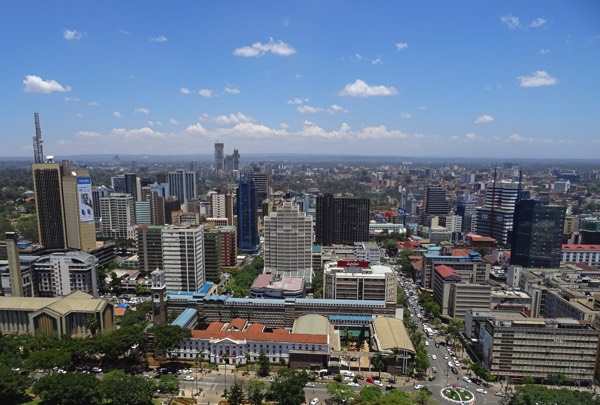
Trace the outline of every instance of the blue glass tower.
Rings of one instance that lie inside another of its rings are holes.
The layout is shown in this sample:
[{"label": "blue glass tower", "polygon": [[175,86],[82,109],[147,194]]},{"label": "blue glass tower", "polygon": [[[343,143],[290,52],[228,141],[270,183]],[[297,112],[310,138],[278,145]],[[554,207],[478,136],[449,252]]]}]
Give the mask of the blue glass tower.
[{"label": "blue glass tower", "polygon": [[259,244],[258,230],[257,197],[257,193],[255,183],[252,177],[245,173],[242,173],[237,191],[237,228],[238,248],[243,251],[253,253],[257,251]]}]

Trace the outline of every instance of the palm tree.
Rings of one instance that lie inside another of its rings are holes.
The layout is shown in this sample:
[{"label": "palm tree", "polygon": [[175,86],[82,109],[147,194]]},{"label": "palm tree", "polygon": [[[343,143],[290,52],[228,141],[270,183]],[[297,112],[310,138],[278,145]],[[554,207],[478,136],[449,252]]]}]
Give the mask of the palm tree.
[{"label": "palm tree", "polygon": [[246,368],[247,373],[249,373],[249,365],[251,358],[250,354],[247,350],[245,353]]},{"label": "palm tree", "polygon": [[403,353],[401,349],[397,347],[393,347],[391,350],[391,355],[390,353],[389,358],[392,358],[394,362],[394,382],[396,381],[397,377],[397,361],[398,359],[402,354]]},{"label": "palm tree", "polygon": [[384,366],[385,366],[386,360],[382,352],[378,351],[373,357],[372,359],[372,363],[378,370],[379,374],[379,378],[381,381],[381,372]]},{"label": "palm tree", "polygon": [[463,360],[463,363],[470,377],[471,374],[473,362],[470,358],[467,358]]}]

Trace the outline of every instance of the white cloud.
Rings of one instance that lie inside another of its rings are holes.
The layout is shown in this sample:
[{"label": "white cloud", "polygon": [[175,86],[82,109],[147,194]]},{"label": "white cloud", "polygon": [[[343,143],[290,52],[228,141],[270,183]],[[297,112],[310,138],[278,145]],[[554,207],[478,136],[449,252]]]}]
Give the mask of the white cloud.
[{"label": "white cloud", "polygon": [[254,118],[246,115],[238,111],[237,113],[226,115],[211,116],[207,114],[203,114],[200,118],[201,121],[208,122],[212,122],[221,125],[227,125],[243,123],[252,122],[254,121]]},{"label": "white cloud", "polygon": [[510,142],[520,143],[523,142],[529,142],[533,141],[533,138],[527,138],[523,137],[517,133],[511,135],[506,139]]},{"label": "white cloud", "polygon": [[402,112],[400,115],[400,118],[404,119],[408,119],[412,118],[412,115],[410,113],[406,112]]},{"label": "white cloud", "polygon": [[87,105],[92,107],[96,107],[100,105],[97,101],[92,101],[94,100],[87,102]]},{"label": "white cloud", "polygon": [[419,105],[417,108],[422,111],[427,110],[428,107],[425,105]]},{"label": "white cloud", "polygon": [[283,137],[289,134],[285,129],[276,129],[260,124],[246,122],[237,124],[233,127],[229,128],[218,128],[215,132],[216,136],[231,137],[237,137],[246,139],[248,138],[259,139]]},{"label": "white cloud", "polygon": [[376,127],[367,127],[356,133],[355,136],[359,139],[386,139],[390,138],[403,139],[408,139],[409,136],[398,130],[388,130],[385,126],[381,125]]},{"label": "white cloud", "polygon": [[492,116],[488,115],[481,115],[476,118],[474,122],[476,124],[486,124],[491,123],[495,120],[494,119]]},{"label": "white cloud", "polygon": [[236,88],[227,86],[225,86],[224,91],[225,93],[229,94],[236,95],[240,94],[240,90]]},{"label": "white cloud", "polygon": [[348,111],[342,107],[336,104],[334,104],[327,108],[327,113],[331,115],[333,115],[339,113],[347,113]]},{"label": "white cloud", "polygon": [[84,37],[85,33],[78,31],[74,30],[70,30],[66,28],[63,31],[63,35],[64,39],[71,41],[74,40],[78,40]]},{"label": "white cloud", "polygon": [[151,127],[154,126],[162,126],[162,122],[158,121],[156,121],[148,120],[146,124]]},{"label": "white cloud", "polygon": [[66,97],[65,96],[64,101],[69,102],[79,102],[80,100],[79,98],[75,97]]},{"label": "white cloud", "polygon": [[305,105],[304,105],[297,107],[297,111],[303,114],[312,113],[316,113],[321,112],[324,110],[322,108]]},{"label": "white cloud", "polygon": [[136,108],[134,111],[134,113],[142,113],[146,115],[149,115],[150,111],[149,109],[144,107],[139,107],[141,108]]},{"label": "white cloud", "polygon": [[543,26],[544,25],[548,22],[548,20],[543,18],[536,18],[531,22],[530,27],[534,28],[538,28]]},{"label": "white cloud", "polygon": [[404,42],[398,42],[400,43],[396,43],[395,46],[397,51],[401,51],[406,49],[408,48],[408,44]]},{"label": "white cloud", "polygon": [[119,34],[126,35],[130,35],[132,34],[128,31],[124,29],[120,29],[117,31]]},{"label": "white cloud", "polygon": [[362,60],[362,56],[358,53],[356,53],[353,58],[354,58],[354,60],[358,61]]},{"label": "white cloud", "polygon": [[206,89],[202,89],[198,91],[198,94],[202,96],[203,97],[210,98],[215,96],[215,94],[213,90]]},{"label": "white cloud", "polygon": [[113,112],[113,116],[116,118],[120,118],[122,117],[122,113],[118,111],[114,111],[116,112]]},{"label": "white cloud", "polygon": [[167,37],[163,35],[159,35],[159,36],[151,38],[150,39],[151,42],[167,42],[168,40],[168,38]]},{"label": "white cloud", "polygon": [[398,94],[398,90],[393,87],[388,87],[381,85],[370,86],[362,80],[358,79],[353,83],[347,84],[344,88],[339,94],[341,96],[361,97],[382,96],[389,96]]},{"label": "white cloud", "polygon": [[118,137],[125,139],[139,140],[142,139],[151,139],[155,140],[162,139],[167,139],[168,135],[152,129],[148,127],[144,127],[140,128],[132,129],[116,128],[112,130],[112,135]]},{"label": "white cloud", "polygon": [[518,17],[515,17],[510,14],[506,15],[504,15],[500,16],[500,21],[506,25],[511,29],[515,29],[519,27],[520,26],[520,22]]},{"label": "white cloud", "polygon": [[371,62],[373,65],[382,64],[383,64],[383,59],[380,57],[378,57]]},{"label": "white cloud", "polygon": [[552,86],[556,85],[559,81],[557,79],[546,72],[547,71],[539,70],[528,76],[520,76],[516,78],[519,80],[520,87],[531,87]]},{"label": "white cloud", "polygon": [[23,81],[24,87],[24,91],[32,93],[47,94],[54,92],[67,92],[71,91],[71,87],[67,86],[64,86],[53,80],[44,80],[40,77],[35,75],[27,75]]},{"label": "white cloud", "polygon": [[190,134],[201,135],[207,134],[208,132],[200,123],[196,123],[196,124],[191,125],[186,128],[186,132]]},{"label": "white cloud", "polygon": [[465,138],[467,138],[469,140],[475,140],[477,137],[478,136],[474,133],[467,133],[466,135],[465,133]]},{"label": "white cloud", "polygon": [[269,52],[279,56],[290,56],[296,53],[295,48],[288,44],[280,40],[275,42],[273,38],[269,38],[269,42],[266,43],[256,42],[250,46],[246,46],[235,49],[232,53],[236,56],[245,57],[260,57]]},{"label": "white cloud", "polygon": [[97,132],[93,131],[79,131],[75,133],[75,136],[79,138],[84,138],[89,139],[100,138],[101,136],[101,134]]},{"label": "white cloud", "polygon": [[181,92],[179,93],[186,94],[190,94],[190,90],[189,89],[185,87],[181,87],[179,91]]},{"label": "white cloud", "polygon": [[172,118],[169,121],[170,124],[173,125],[178,125],[179,123],[178,121]]},{"label": "white cloud", "polygon": [[542,55],[544,55],[550,53],[550,49],[546,49],[548,48],[544,49],[540,49],[539,53]]},{"label": "white cloud", "polygon": [[288,101],[287,102],[288,105],[297,105],[305,103],[309,101],[309,98],[297,97],[299,98],[295,98]]}]

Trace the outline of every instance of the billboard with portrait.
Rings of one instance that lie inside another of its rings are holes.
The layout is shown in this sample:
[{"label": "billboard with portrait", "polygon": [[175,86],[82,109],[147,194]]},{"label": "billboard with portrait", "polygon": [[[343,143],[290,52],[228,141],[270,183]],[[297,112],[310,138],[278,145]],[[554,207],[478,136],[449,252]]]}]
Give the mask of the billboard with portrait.
[{"label": "billboard with portrait", "polygon": [[80,221],[87,222],[94,221],[93,205],[92,200],[91,180],[90,177],[82,177],[77,179],[78,198],[79,204],[79,209]]}]

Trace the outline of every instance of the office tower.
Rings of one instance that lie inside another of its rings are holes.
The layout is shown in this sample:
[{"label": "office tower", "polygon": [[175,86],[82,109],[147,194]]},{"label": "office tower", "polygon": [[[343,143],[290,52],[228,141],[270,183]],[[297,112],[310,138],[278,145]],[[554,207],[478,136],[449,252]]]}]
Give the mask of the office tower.
[{"label": "office tower", "polygon": [[285,201],[277,210],[264,219],[264,263],[265,273],[273,273],[280,274],[284,277],[300,277],[310,282],[312,276],[312,251],[313,229],[312,217],[300,212],[297,205],[289,201]]},{"label": "office tower", "polygon": [[218,226],[216,229],[218,230],[221,241],[221,248],[222,266],[227,267],[232,267],[236,266],[237,250],[237,236],[236,238],[237,231],[236,227],[232,226]]},{"label": "office tower", "polygon": [[215,170],[216,172],[220,172],[224,170],[224,144],[219,142],[218,142],[214,144]]},{"label": "office tower", "polygon": [[173,212],[176,212],[181,210],[181,204],[178,198],[173,196],[168,196],[170,197],[167,197],[164,203],[165,209],[164,207],[165,213],[165,224],[172,224],[173,222]]},{"label": "office tower", "polygon": [[103,185],[101,186],[97,186],[92,188],[92,197],[94,217],[96,232],[101,232],[101,221],[100,198],[106,197],[115,192],[111,187],[107,187]]},{"label": "office tower", "polygon": [[197,194],[196,179],[196,172],[188,172],[183,169],[179,169],[173,172],[169,172],[169,181],[170,195],[178,198],[180,204],[184,204],[190,200],[195,199]]},{"label": "office tower", "polygon": [[507,183],[501,182],[486,189],[486,193],[485,206],[476,208],[475,228],[475,232],[482,236],[487,236],[496,239],[499,243],[506,244],[510,242],[513,224],[514,210],[519,192],[517,183]]},{"label": "office tower", "polygon": [[131,194],[135,202],[136,201],[140,201],[140,196],[138,192],[138,182],[139,180],[136,173],[127,173],[122,177],[124,177],[125,189],[124,193]]},{"label": "office tower", "polygon": [[474,230],[474,225],[475,221],[477,204],[476,200],[476,196],[471,194],[467,194],[460,197],[456,208],[456,214],[462,218],[462,231],[466,233],[470,232]]},{"label": "office tower", "polygon": [[161,183],[156,183],[148,185],[147,187],[149,187],[150,191],[155,193],[159,196],[165,198],[166,198],[171,195],[170,192],[169,184],[165,182]]},{"label": "office tower", "polygon": [[172,225],[163,227],[161,235],[162,239],[163,263],[163,268],[165,272],[165,276],[166,286],[169,291],[199,291],[203,285],[205,280],[204,265],[203,230],[203,226],[176,226]]},{"label": "office tower", "polygon": [[133,198],[130,194],[114,193],[107,197],[100,198],[100,204],[102,220],[101,227],[102,237],[109,238],[115,239],[120,238],[128,238],[133,239],[134,229],[133,227],[135,218],[134,213],[134,202]]},{"label": "office tower", "polygon": [[140,270],[149,273],[157,269],[163,269],[162,250],[162,232],[163,226],[143,225],[136,228],[136,242],[138,251],[139,265]]},{"label": "office tower", "polygon": [[64,161],[62,171],[62,188],[64,211],[64,220],[67,239],[67,248],[83,251],[91,250],[96,248],[96,237],[95,216],[93,210],[93,202],[91,178],[88,169],[74,168],[69,167],[68,161]]},{"label": "office tower", "polygon": [[111,188],[113,188],[115,192],[120,193],[126,193],[126,181],[124,175],[120,175],[118,176],[111,177]]},{"label": "office tower", "polygon": [[233,170],[239,170],[239,163],[240,155],[238,149],[234,149],[233,156],[232,154],[233,160]]},{"label": "office tower", "polygon": [[214,193],[210,195],[210,209],[209,216],[212,218],[227,218],[228,225],[232,225],[233,217],[233,207],[232,196],[228,194]]},{"label": "office tower", "polygon": [[204,232],[204,262],[205,280],[217,283],[220,281],[221,271],[222,271],[221,238],[217,229],[206,229]]},{"label": "office tower", "polygon": [[62,194],[62,183],[61,168],[59,164],[50,161],[47,163],[34,163],[32,166],[34,191],[37,214],[37,223],[38,227],[39,243],[47,249],[63,249],[67,246],[65,225],[64,220],[64,210]]},{"label": "office tower", "polygon": [[54,297],[68,295],[75,291],[82,291],[94,296],[98,295],[97,285],[96,264],[96,258],[92,255],[81,252],[68,252],[64,253],[54,253],[42,257],[35,262],[33,273],[35,297]]},{"label": "office tower", "polygon": [[424,212],[426,216],[446,215],[450,212],[449,202],[448,202],[445,189],[438,185],[428,185],[426,189],[424,201]]},{"label": "office tower", "polygon": [[333,194],[327,193],[316,198],[316,212],[315,243],[325,246],[330,246],[334,244],[348,245],[352,245],[356,242],[369,241],[370,202],[369,198],[341,197],[334,197]]},{"label": "office tower", "polygon": [[596,245],[600,244],[600,217],[594,217],[590,216],[590,217],[581,218],[579,228],[579,232],[581,236],[580,244],[585,244]]},{"label": "office tower", "polygon": [[6,232],[7,250],[10,283],[11,287],[11,297],[24,297],[23,280],[19,256],[18,245],[19,234],[15,232]]},{"label": "office tower", "polygon": [[537,200],[519,200],[516,205],[513,224],[510,264],[526,267],[536,267],[559,268],[562,255],[562,234],[565,217],[565,207],[554,205],[546,205]]},{"label": "office tower", "polygon": [[237,192],[237,226],[238,248],[243,251],[250,252],[256,252],[259,245],[258,227],[257,198],[255,183],[253,178],[245,173],[241,176]]},{"label": "office tower", "polygon": [[260,172],[256,171],[250,174],[253,177],[256,189],[258,201],[259,204],[265,200],[269,198],[270,192],[270,174],[267,172]]},{"label": "office tower", "polygon": [[148,225],[152,224],[151,201],[134,201],[135,210],[134,208],[135,216],[135,225]]},{"label": "office tower", "polygon": [[165,198],[159,196],[155,193],[150,193],[150,195],[146,197],[146,200],[150,202],[151,206],[151,223],[154,225],[165,225]]}]

